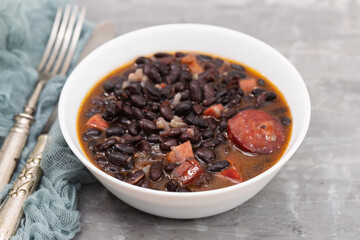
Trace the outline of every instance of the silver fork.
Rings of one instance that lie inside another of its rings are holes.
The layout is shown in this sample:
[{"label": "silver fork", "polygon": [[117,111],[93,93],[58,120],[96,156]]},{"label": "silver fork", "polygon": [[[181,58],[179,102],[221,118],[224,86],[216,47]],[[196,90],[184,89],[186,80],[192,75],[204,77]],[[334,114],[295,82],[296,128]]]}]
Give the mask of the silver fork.
[{"label": "silver fork", "polygon": [[67,73],[75,51],[82,28],[86,10],[87,9],[76,6],[66,5],[64,12],[62,7],[58,8],[51,32],[45,50],[38,66],[39,79],[35,88],[24,107],[24,112],[15,115],[15,122],[5,140],[0,151],[0,190],[9,182],[16,164],[20,157],[28,137],[31,125],[35,120],[33,116],[39,96],[43,88],[50,78],[56,75],[65,76]]}]

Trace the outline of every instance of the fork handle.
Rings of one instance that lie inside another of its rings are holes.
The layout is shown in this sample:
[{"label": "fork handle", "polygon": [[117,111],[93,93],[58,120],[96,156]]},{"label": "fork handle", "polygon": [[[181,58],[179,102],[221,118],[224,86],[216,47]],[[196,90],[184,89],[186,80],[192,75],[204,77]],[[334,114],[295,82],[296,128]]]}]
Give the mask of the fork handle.
[{"label": "fork handle", "polygon": [[42,153],[45,147],[48,138],[48,134],[43,134],[38,137],[37,143],[33,151],[30,155],[24,167],[14,183],[14,184],[0,208],[0,240],[6,240],[10,238],[16,231],[21,220],[23,215],[23,206],[25,201],[34,191],[36,189],[42,175],[42,171],[40,167],[41,157],[42,159]]},{"label": "fork handle", "polygon": [[25,145],[28,137],[31,124],[34,122],[34,118],[29,114],[25,113],[15,114],[15,122],[13,126],[7,136],[4,142],[0,151],[0,191],[8,183],[13,173],[13,171]]}]

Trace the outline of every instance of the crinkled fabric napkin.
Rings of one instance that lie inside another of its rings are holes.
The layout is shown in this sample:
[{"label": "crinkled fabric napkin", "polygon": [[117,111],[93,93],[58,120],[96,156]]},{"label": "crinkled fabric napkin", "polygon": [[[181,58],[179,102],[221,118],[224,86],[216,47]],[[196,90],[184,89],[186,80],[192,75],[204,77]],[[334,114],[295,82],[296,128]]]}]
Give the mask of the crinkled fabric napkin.
[{"label": "crinkled fabric napkin", "polygon": [[[38,79],[36,67],[42,55],[50,32],[57,8],[65,5],[68,1],[54,0],[2,0],[0,4],[0,144],[2,145],[4,138],[13,124],[13,115],[23,111],[23,107]],[[25,217],[22,221],[16,235],[11,239],[71,239],[80,229],[79,213],[76,209],[76,192],[81,184],[95,181],[94,177],[87,171],[78,159],[74,156],[62,137],[58,123],[55,123],[49,135],[49,141],[43,155],[42,166],[44,174],[37,190],[26,202],[24,206]],[[67,78],[54,77],[48,82],[41,95],[35,115],[36,122],[32,126],[27,145],[22,154],[21,158],[11,182],[12,183],[24,165],[26,159],[35,146],[37,137],[51,112],[64,83]],[[93,28],[91,24],[86,23],[83,28],[73,63],[75,62],[87,40]],[[2,201],[11,187],[9,183],[6,188],[1,191],[0,197]]]}]

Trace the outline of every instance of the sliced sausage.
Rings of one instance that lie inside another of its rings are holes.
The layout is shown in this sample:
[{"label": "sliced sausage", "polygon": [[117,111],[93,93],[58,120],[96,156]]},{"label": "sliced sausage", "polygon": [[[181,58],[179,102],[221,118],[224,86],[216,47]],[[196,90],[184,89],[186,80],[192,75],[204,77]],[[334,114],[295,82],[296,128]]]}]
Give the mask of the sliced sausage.
[{"label": "sliced sausage", "polygon": [[271,153],[276,150],[280,148],[283,144],[285,140],[285,130],[279,120],[264,112],[260,110],[249,109],[240,112],[233,117],[228,121],[228,125],[227,130],[229,138],[236,144],[240,147],[250,152],[256,153],[267,154]]}]

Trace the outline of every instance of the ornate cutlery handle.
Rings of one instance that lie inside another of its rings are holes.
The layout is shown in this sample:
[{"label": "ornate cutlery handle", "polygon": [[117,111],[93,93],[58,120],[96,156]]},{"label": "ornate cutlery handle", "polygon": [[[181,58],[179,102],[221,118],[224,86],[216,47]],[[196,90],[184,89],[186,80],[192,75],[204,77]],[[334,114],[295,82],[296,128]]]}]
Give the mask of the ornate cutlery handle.
[{"label": "ornate cutlery handle", "polygon": [[4,142],[0,151],[0,190],[8,183],[13,173],[14,169],[26,143],[28,137],[31,124],[34,122],[34,118],[30,114],[24,113],[19,114],[15,115],[15,122]]},{"label": "ornate cutlery handle", "polygon": [[47,134],[43,134],[38,137],[38,142],[33,151],[27,160],[26,164],[14,183],[13,188],[9,191],[8,195],[2,204],[0,208],[0,240],[9,239],[17,229],[23,215],[23,205],[28,196],[32,194],[36,188],[42,175],[42,171],[40,167],[40,162],[42,157],[42,153],[45,147],[48,136]]}]

